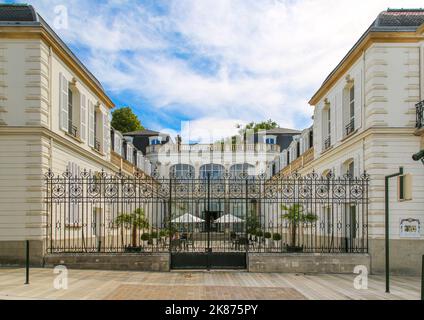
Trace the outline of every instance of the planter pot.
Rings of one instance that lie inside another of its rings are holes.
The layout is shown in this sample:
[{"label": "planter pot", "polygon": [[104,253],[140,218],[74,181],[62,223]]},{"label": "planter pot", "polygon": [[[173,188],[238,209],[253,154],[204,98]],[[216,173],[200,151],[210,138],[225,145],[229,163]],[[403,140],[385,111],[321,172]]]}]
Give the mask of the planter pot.
[{"label": "planter pot", "polygon": [[149,241],[143,241],[143,246],[146,247],[149,245]]},{"label": "planter pot", "polygon": [[271,239],[266,238],[265,241],[266,246],[269,247],[270,247],[271,241]]},{"label": "planter pot", "polygon": [[253,241],[256,241],[256,235],[253,235],[251,236]]},{"label": "planter pot", "polygon": [[152,240],[154,246],[158,245],[157,244],[158,239],[154,238]]},{"label": "planter pot", "polygon": [[279,248],[281,248],[281,245],[282,241],[281,240],[275,241],[274,239],[274,247]]},{"label": "planter pot", "polygon": [[291,246],[287,246],[287,252],[292,253],[302,253],[303,251],[303,247]]},{"label": "planter pot", "polygon": [[142,252],[142,248],[140,247],[126,247],[125,250],[126,253],[137,253]]}]

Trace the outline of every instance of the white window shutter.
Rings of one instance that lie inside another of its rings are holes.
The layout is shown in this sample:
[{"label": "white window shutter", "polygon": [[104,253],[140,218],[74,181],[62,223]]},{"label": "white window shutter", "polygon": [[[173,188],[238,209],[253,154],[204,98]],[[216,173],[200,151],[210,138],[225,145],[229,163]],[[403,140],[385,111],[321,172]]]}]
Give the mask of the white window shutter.
[{"label": "white window shutter", "polygon": [[68,130],[68,121],[69,117],[68,102],[68,82],[64,75],[61,72],[59,76],[60,77],[59,81],[60,89],[59,103],[60,115],[60,128],[65,131],[67,132]]},{"label": "white window shutter", "polygon": [[107,113],[103,113],[103,154],[104,152],[107,156],[110,152],[110,146],[111,132],[110,127],[109,118]]},{"label": "white window shutter", "polygon": [[121,141],[120,137],[116,134],[115,133],[114,140],[114,149],[115,153],[119,154],[120,156],[121,154]]},{"label": "white window shutter", "polygon": [[94,116],[95,118],[95,112],[93,103],[90,101],[88,101],[89,117],[89,145],[90,147],[94,147],[95,141],[95,130],[94,126],[95,122]]},{"label": "white window shutter", "polygon": [[362,124],[362,107],[363,103],[362,98],[362,82],[361,84],[362,78],[362,74],[360,73],[359,72],[356,78],[357,80],[355,83],[355,93],[354,91],[355,97],[354,115],[355,117],[355,129],[361,128]]},{"label": "white window shutter", "polygon": [[81,115],[80,120],[81,118],[81,124],[80,128],[81,132],[80,133],[80,137],[83,142],[85,142],[87,138],[87,100],[85,95],[83,94],[81,94]]}]

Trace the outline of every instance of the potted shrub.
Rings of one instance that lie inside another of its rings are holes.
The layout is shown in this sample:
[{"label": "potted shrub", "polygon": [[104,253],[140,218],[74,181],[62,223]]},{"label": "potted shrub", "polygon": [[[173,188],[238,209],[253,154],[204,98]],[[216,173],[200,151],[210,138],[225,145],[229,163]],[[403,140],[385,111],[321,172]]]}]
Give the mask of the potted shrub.
[{"label": "potted shrub", "polygon": [[167,230],[163,229],[161,231],[160,229],[159,235],[163,243],[167,243],[167,236],[168,234]]},{"label": "potted shrub", "polygon": [[267,233],[264,233],[265,242],[267,247],[271,246],[270,245],[270,241],[272,237],[272,234],[269,232],[265,232]]},{"label": "potted shrub", "polygon": [[273,239],[274,243],[278,249],[279,248],[281,247],[281,242],[282,238],[281,234],[277,233],[274,233],[273,235]]},{"label": "potted shrub", "polygon": [[297,233],[301,223],[311,223],[317,221],[318,217],[315,215],[307,212],[302,204],[293,204],[295,205],[289,206],[282,205],[282,210],[286,211],[286,215],[285,213],[282,218],[288,220],[290,224],[291,236],[291,243],[287,247],[287,252],[303,252],[303,245],[297,244],[296,240],[297,236]]},{"label": "potted shrub", "polygon": [[158,232],[155,232],[155,231],[151,233],[152,244],[155,246],[157,245],[158,236]]},{"label": "potted shrub", "polygon": [[121,243],[124,243],[123,229],[131,229],[131,245],[126,247],[126,251],[141,251],[139,246],[137,246],[137,231],[141,229],[145,229],[149,227],[149,223],[145,216],[143,209],[139,208],[130,213],[124,213],[116,217],[115,221],[114,221],[117,226],[121,228]]},{"label": "potted shrub", "polygon": [[143,233],[141,236],[141,240],[143,244],[144,247],[147,247],[149,245],[149,241],[150,237],[149,233]]},{"label": "potted shrub", "polygon": [[263,231],[262,230],[258,230],[256,233],[257,238],[259,243],[262,243],[263,242],[262,239],[264,235]]},{"label": "potted shrub", "polygon": [[256,232],[259,228],[260,227],[259,223],[258,218],[254,212],[250,212],[252,213],[248,214],[247,221],[247,232],[250,236],[253,241],[257,240],[256,239]]}]

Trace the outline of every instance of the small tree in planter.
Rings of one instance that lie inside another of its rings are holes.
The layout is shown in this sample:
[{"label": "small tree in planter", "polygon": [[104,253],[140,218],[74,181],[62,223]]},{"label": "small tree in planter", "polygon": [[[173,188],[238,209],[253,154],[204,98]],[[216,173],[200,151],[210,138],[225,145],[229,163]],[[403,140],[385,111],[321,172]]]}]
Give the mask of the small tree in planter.
[{"label": "small tree in planter", "polygon": [[166,243],[167,241],[166,242],[167,238],[166,240],[168,234],[167,230],[163,229],[161,231],[160,229],[159,235],[162,241],[162,242]]},{"label": "small tree in planter", "polygon": [[139,249],[137,246],[137,231],[141,229],[145,229],[149,227],[149,223],[145,216],[143,209],[139,208],[130,213],[124,213],[118,216],[115,220],[115,224],[121,227],[121,241],[124,242],[122,228],[131,228],[131,239],[132,237],[131,246],[127,246],[127,250],[132,251]]},{"label": "small tree in planter", "polygon": [[265,238],[266,246],[269,247],[270,245],[270,241],[272,237],[272,234],[269,232],[265,232],[264,236]]},{"label": "small tree in planter", "polygon": [[257,231],[259,229],[260,225],[257,217],[256,214],[251,212],[248,216],[247,219],[247,233],[251,235],[252,240],[255,240]]},{"label": "small tree in planter", "polygon": [[151,240],[153,245],[156,246],[157,244],[158,236],[158,232],[155,232],[155,231],[151,233]]},{"label": "small tree in planter", "polygon": [[283,215],[283,219],[289,220],[291,225],[291,244],[286,248],[290,252],[303,252],[303,246],[298,246],[296,242],[297,233],[298,227],[300,223],[311,223],[317,221],[318,217],[313,214],[305,212],[304,206],[301,204],[294,204],[291,206],[282,205],[282,210],[286,211],[286,214]]},{"label": "small tree in planter", "polygon": [[150,235],[149,233],[143,233],[141,236],[141,241],[143,242],[143,246],[146,247],[149,245]]},{"label": "small tree in planter", "polygon": [[282,238],[281,234],[277,233],[274,233],[273,235],[273,239],[274,243],[278,249],[281,246],[281,242]]},{"label": "small tree in planter", "polygon": [[258,230],[256,233],[256,235],[258,238],[258,242],[261,243],[262,243],[262,239],[264,235],[263,231],[262,230]]}]

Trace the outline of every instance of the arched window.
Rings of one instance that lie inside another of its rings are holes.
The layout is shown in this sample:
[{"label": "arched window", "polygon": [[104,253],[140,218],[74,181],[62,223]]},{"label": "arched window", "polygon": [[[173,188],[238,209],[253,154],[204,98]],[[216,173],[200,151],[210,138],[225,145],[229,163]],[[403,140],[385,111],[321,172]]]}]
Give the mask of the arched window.
[{"label": "arched window", "polygon": [[194,176],[195,170],[193,166],[186,164],[179,164],[172,166],[170,169],[170,175],[173,177],[178,178],[176,179],[193,178]]},{"label": "arched window", "polygon": [[349,175],[352,179],[355,175],[355,168],[354,161],[353,159],[349,159],[343,163],[343,174],[349,174]]},{"label": "arched window", "polygon": [[241,177],[242,174],[245,173],[249,176],[253,176],[255,167],[252,165],[246,163],[244,164],[236,164],[230,167],[230,173],[233,178],[236,178]]},{"label": "arched window", "polygon": [[206,164],[208,165],[203,165],[200,169],[200,177],[201,179],[205,179],[208,178],[208,174],[211,179],[218,179],[222,178],[225,170],[224,166],[215,164]]}]

